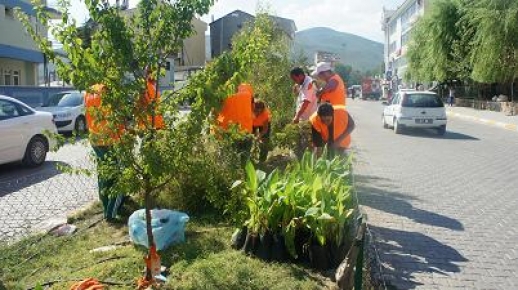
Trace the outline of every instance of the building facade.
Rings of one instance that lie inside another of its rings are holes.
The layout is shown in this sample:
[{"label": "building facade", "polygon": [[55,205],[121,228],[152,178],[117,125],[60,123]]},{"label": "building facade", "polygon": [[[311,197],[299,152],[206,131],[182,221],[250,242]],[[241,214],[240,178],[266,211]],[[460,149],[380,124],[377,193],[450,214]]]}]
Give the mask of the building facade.
[{"label": "building facade", "polygon": [[[13,86],[29,86],[38,84],[38,65],[44,62],[44,56],[18,19],[15,14],[15,8],[19,7],[23,12],[27,14],[36,32],[43,37],[47,37],[47,28],[36,21],[36,12],[29,0],[0,0],[0,85]],[[58,12],[50,8],[46,8],[53,16],[57,16]],[[45,6],[47,1],[42,1]]]},{"label": "building facade", "polygon": [[384,54],[385,72],[386,80],[390,82],[393,87],[400,85],[404,85],[403,80],[408,66],[406,54],[412,30],[417,20],[426,12],[430,5],[430,0],[407,0],[395,10],[391,10],[383,9],[382,29],[384,32]]},{"label": "building facade", "polygon": [[[231,49],[232,40],[233,36],[243,28],[246,24],[254,21],[256,17],[240,10],[236,10],[210,23],[210,33],[211,57],[214,58]],[[297,29],[294,21],[293,20],[275,16],[269,16],[275,25],[285,32],[288,37],[293,40]]]}]

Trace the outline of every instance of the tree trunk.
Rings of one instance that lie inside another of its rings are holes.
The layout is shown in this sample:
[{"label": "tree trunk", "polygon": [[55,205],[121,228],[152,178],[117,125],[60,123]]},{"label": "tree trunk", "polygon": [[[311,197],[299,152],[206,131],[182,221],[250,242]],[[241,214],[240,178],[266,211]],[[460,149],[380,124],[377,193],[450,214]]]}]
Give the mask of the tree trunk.
[{"label": "tree trunk", "polygon": [[[148,241],[149,250],[148,253],[148,259],[151,259],[151,249],[155,246],[154,239],[152,231],[152,227],[151,218],[152,220],[151,212],[152,204],[151,200],[151,196],[149,188],[149,186],[146,186],[145,197],[145,207],[146,225]],[[147,263],[146,270],[146,280],[151,282],[153,278],[152,274],[152,270],[150,266],[150,263]]]}]

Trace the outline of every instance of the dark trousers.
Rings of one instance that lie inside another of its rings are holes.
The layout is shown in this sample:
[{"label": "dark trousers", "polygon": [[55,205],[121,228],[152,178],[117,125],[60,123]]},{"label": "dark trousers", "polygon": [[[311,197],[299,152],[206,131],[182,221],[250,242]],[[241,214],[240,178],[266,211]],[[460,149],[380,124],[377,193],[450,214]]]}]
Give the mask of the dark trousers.
[{"label": "dark trousers", "polygon": [[[271,132],[271,127],[269,123],[267,133],[263,136],[261,144],[259,146],[260,151],[260,155],[259,159],[261,163],[262,162],[266,161],[269,151],[269,140]],[[263,127],[253,127],[253,132],[262,131]]]},{"label": "dark trousers", "polygon": [[[108,156],[110,157],[112,148],[109,146],[93,146],[94,151],[97,159],[98,173],[98,183],[99,199],[102,201],[104,217],[108,220],[112,220],[117,216],[118,212],[121,207],[124,200],[124,195],[120,194],[114,196],[110,189],[111,189],[116,181],[116,178],[112,176],[108,176],[100,170],[100,163],[106,164]],[[110,164],[110,166],[118,166],[116,160],[112,160],[113,164]]]}]

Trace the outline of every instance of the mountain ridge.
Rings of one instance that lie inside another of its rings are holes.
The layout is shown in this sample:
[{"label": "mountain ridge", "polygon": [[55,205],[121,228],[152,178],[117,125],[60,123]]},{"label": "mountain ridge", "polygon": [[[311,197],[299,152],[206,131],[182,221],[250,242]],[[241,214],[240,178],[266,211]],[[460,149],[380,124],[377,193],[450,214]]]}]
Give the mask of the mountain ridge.
[{"label": "mountain ridge", "polygon": [[312,62],[316,51],[323,51],[337,54],[340,58],[340,62],[346,65],[350,65],[354,68],[362,71],[373,70],[379,70],[383,61],[383,44],[354,34],[337,31],[333,29],[324,27],[316,27],[297,32],[295,36],[294,45],[294,49],[295,53],[303,52],[306,57]]}]

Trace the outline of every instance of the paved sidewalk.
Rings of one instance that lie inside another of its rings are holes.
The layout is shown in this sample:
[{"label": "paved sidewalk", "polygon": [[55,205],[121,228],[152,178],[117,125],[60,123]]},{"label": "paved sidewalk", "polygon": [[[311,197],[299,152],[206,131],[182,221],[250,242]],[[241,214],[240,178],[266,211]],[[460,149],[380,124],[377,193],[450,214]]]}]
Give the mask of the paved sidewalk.
[{"label": "paved sidewalk", "polygon": [[514,131],[518,132],[518,116],[507,116],[501,112],[497,112],[482,110],[477,110],[472,108],[462,107],[447,107],[447,113],[449,117],[458,118],[488,125],[499,127],[507,130]]}]

